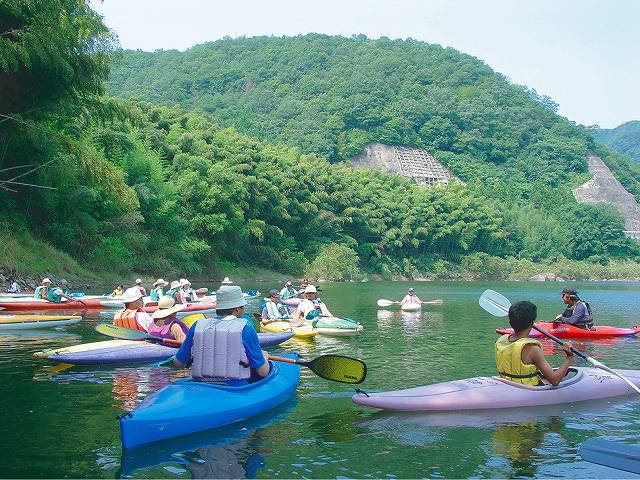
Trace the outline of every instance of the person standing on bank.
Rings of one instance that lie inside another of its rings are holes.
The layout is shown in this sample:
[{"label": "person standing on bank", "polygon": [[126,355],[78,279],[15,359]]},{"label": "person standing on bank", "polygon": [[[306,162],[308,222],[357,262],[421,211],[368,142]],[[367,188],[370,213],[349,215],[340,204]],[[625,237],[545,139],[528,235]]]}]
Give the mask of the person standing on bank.
[{"label": "person standing on bank", "polygon": [[563,289],[561,293],[563,301],[568,307],[559,315],[555,317],[555,322],[570,324],[580,328],[590,330],[593,325],[593,321],[588,303],[581,301],[575,288],[569,287]]},{"label": "person standing on bank", "polygon": [[252,377],[266,377],[270,370],[267,353],[261,349],[256,330],[243,317],[246,301],[239,286],[223,286],[216,291],[216,317],[198,320],[191,326],[182,345],[177,352],[173,361],[177,367],[191,365],[191,374],[198,381],[224,381],[230,384],[239,384],[248,383]]},{"label": "person standing on bank", "polygon": [[514,333],[502,335],[495,343],[495,355],[497,368],[500,376],[517,383],[532,386],[542,385],[543,377],[555,387],[565,377],[572,360],[573,355],[571,342],[565,342],[562,347],[566,356],[561,366],[555,370],[548,362],[544,354],[542,345],[538,340],[528,337],[537,315],[537,307],[530,301],[520,301],[511,305],[508,311],[509,324],[514,329]]},{"label": "person standing on bank", "polygon": [[8,287],[5,291],[7,293],[18,293],[21,291],[20,288],[19,284],[18,284],[13,276],[9,276],[8,279],[9,286]]}]

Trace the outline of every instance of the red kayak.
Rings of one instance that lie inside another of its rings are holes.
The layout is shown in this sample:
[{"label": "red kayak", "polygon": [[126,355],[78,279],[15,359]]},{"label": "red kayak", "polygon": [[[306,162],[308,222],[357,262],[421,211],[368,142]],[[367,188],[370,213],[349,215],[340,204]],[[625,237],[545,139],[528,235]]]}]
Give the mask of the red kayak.
[{"label": "red kayak", "polygon": [[70,310],[97,309],[110,308],[105,303],[105,299],[84,299],[80,298],[76,301],[69,301],[65,300],[58,303],[40,299],[25,297],[14,298],[10,301],[0,301],[0,307],[7,310],[24,310],[28,311],[37,310]]},{"label": "red kayak", "polygon": [[[216,303],[194,302],[196,303],[189,303],[187,307],[182,310],[178,311],[178,316],[184,315],[186,311],[187,312],[191,313],[211,310],[215,310],[216,306]],[[156,301],[156,305],[145,305],[142,310],[149,313],[154,313],[158,308]]]},{"label": "red kayak", "polygon": [[[640,332],[640,327],[636,326],[630,328],[626,328],[600,325],[594,326],[592,330],[587,330],[568,324],[548,322],[541,321],[535,323],[536,326],[559,338],[592,339],[621,336],[634,336]],[[513,333],[513,329],[509,328],[498,328],[495,333],[504,334],[509,334]],[[542,338],[546,337],[541,333],[532,329],[528,337]]]}]

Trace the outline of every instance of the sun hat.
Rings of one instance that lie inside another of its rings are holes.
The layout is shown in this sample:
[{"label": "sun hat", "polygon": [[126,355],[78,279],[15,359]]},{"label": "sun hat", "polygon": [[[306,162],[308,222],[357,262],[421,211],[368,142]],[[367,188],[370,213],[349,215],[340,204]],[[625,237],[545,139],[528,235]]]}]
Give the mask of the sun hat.
[{"label": "sun hat", "polygon": [[182,310],[187,307],[187,304],[176,304],[174,299],[169,296],[162,296],[158,302],[158,308],[152,315],[153,319],[161,318],[165,318],[177,312]]},{"label": "sun hat", "polygon": [[170,287],[172,289],[176,289],[180,287],[181,286],[179,281],[175,280],[171,282]]},{"label": "sun hat", "polygon": [[316,287],[312,285],[308,285],[305,289],[304,293],[317,293]]},{"label": "sun hat", "polygon": [[272,297],[281,297],[281,296],[280,292],[276,289],[271,289],[269,292],[269,296]]},{"label": "sun hat", "polygon": [[239,286],[221,286],[216,293],[216,309],[221,309],[221,310],[239,307],[247,305],[247,302]]},{"label": "sun hat", "polygon": [[138,284],[142,283],[142,281],[139,277],[138,279],[136,279],[135,283]]},{"label": "sun hat", "polygon": [[230,277],[225,277],[221,283],[223,285],[231,285],[234,283],[228,278]]},{"label": "sun hat", "polygon": [[182,286],[191,285],[191,283],[188,279],[184,278],[180,279],[180,285]]},{"label": "sun hat", "polygon": [[160,278],[155,281],[157,282],[154,282],[153,286],[164,286],[168,285],[168,282],[161,278]]},{"label": "sun hat", "polygon": [[287,281],[285,285],[287,286],[291,286],[294,284],[290,281]]},{"label": "sun hat", "polygon": [[122,299],[125,304],[134,302],[138,300],[143,297],[142,293],[140,291],[137,287],[129,287],[122,295]]},{"label": "sun hat", "polygon": [[42,281],[41,283],[51,283],[51,280],[49,278],[45,277]]},{"label": "sun hat", "polygon": [[413,287],[409,287],[408,290],[409,291],[414,291],[414,288]]},{"label": "sun hat", "polygon": [[61,279],[57,282],[60,284],[68,284],[67,280],[65,279]]}]

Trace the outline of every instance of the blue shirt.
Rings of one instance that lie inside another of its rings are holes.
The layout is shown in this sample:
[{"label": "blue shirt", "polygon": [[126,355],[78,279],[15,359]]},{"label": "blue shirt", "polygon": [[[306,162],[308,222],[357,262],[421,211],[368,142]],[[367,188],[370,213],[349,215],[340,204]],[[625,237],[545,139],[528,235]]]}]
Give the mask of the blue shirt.
[{"label": "blue shirt", "polygon": [[[265,364],[265,361],[256,331],[250,323],[247,323],[242,331],[242,342],[251,368],[258,368]],[[194,333],[197,322],[197,320],[190,328],[183,343],[174,357],[183,364],[189,364],[191,360],[191,351],[193,344]]]}]

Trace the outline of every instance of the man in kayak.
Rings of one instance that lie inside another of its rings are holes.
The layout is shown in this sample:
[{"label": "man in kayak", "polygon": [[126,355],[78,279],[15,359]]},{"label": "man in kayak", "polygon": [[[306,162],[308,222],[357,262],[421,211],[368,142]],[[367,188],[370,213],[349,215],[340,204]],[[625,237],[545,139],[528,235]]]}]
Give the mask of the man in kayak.
[{"label": "man in kayak", "polygon": [[265,325],[272,322],[281,320],[288,321],[291,319],[288,308],[281,300],[281,294],[276,288],[269,291],[269,300],[266,302],[261,314],[261,323]]},{"label": "man in kayak", "polygon": [[9,286],[5,291],[5,292],[10,293],[19,293],[20,291],[20,287],[13,276],[9,276],[8,279]]},{"label": "man in kayak", "polygon": [[537,307],[529,301],[520,301],[511,305],[508,311],[509,322],[515,333],[502,335],[495,343],[495,349],[496,363],[500,376],[517,383],[534,386],[541,385],[543,378],[553,385],[558,385],[567,373],[573,357],[572,346],[570,342],[564,342],[563,349],[566,356],[561,366],[555,370],[548,362],[543,352],[542,345],[539,341],[528,337],[537,315]]},{"label": "man in kayak", "polygon": [[139,289],[135,286],[127,289],[122,295],[122,299],[125,305],[123,310],[115,313],[113,323],[116,325],[143,331],[147,331],[148,327],[152,322],[151,316],[142,310],[143,304],[143,296]]},{"label": "man in kayak", "polygon": [[291,281],[287,281],[284,288],[280,291],[280,296],[283,301],[289,298],[296,298],[298,294]]},{"label": "man in kayak", "polygon": [[410,287],[409,286],[407,293],[407,294],[401,301],[397,302],[393,302],[394,304],[405,305],[412,305],[417,304],[419,305],[423,303],[415,294],[414,288]]},{"label": "man in kayak", "polygon": [[70,293],[68,286],[68,282],[64,279],[60,279],[58,282],[58,286],[54,288],[49,290],[47,299],[51,302],[58,303],[62,302],[62,297],[71,302],[79,302],[85,304],[82,300],[74,298]]},{"label": "man in kayak", "polygon": [[267,353],[261,349],[256,330],[243,317],[246,301],[239,286],[222,285],[216,292],[216,317],[197,320],[190,328],[184,342],[175,355],[174,364],[179,367],[191,364],[191,375],[199,381],[223,381],[234,384],[247,383],[254,373],[259,377],[265,377],[270,371]]},{"label": "man in kayak", "polygon": [[309,313],[315,310],[319,316],[333,317],[333,315],[318,296],[316,287],[312,285],[308,285],[305,289],[304,293],[305,297],[299,304],[294,314],[293,314],[291,322],[292,326],[299,326],[303,324]]},{"label": "man in kayak", "polygon": [[561,293],[563,301],[568,307],[559,315],[555,318],[555,322],[570,324],[583,329],[591,330],[593,326],[593,320],[591,316],[590,308],[588,303],[581,301],[575,288],[568,287],[563,289]]}]

